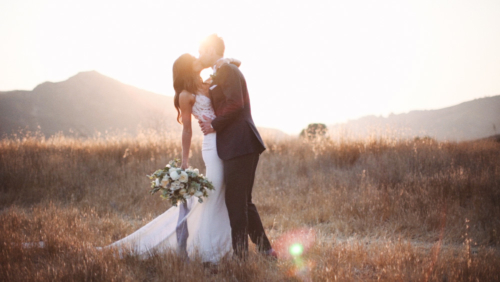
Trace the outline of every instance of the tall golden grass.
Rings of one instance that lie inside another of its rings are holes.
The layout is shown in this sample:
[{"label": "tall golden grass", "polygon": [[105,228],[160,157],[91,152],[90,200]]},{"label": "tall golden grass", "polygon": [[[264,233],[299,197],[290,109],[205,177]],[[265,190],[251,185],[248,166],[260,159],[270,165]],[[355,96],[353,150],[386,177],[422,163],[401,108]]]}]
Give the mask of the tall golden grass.
[{"label": "tall golden grass", "polygon": [[[500,281],[500,143],[485,141],[455,143],[435,141],[429,138],[412,140],[374,139],[360,141],[291,139],[278,141],[266,139],[268,150],[261,156],[254,188],[254,198],[268,235],[281,256],[277,262],[267,260],[253,251],[246,263],[227,259],[219,264],[217,273],[204,268],[199,258],[187,263],[173,253],[159,253],[147,259],[132,255],[119,259],[113,251],[98,252],[93,247],[106,245],[129,234],[169,208],[169,203],[149,194],[149,180],[145,176],[181,154],[180,140],[150,133],[132,139],[117,136],[83,140],[60,136],[45,138],[35,134],[11,137],[0,140],[0,281],[322,281]],[[192,151],[191,165],[203,169],[200,142],[194,141]],[[303,254],[292,256],[287,250],[296,242],[304,248]],[[45,242],[44,248],[24,247],[23,242]]]}]

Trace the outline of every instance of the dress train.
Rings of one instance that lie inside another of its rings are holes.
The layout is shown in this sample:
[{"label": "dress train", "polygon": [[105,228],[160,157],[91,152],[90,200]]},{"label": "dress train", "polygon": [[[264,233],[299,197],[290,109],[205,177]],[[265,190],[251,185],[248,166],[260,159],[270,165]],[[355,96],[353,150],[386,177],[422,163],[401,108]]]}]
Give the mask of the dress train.
[{"label": "dress train", "polygon": [[215,190],[209,192],[209,197],[204,199],[203,203],[199,203],[197,198],[188,199],[187,204],[172,207],[133,233],[105,247],[106,248],[114,248],[127,249],[137,254],[144,256],[163,250],[175,250],[181,255],[186,254],[191,257],[198,254],[204,262],[217,263],[223,255],[231,251],[231,232],[228,214],[225,202],[223,179],[223,164],[217,154],[215,132],[205,136],[203,141],[202,152],[207,171],[206,176],[213,183]]}]

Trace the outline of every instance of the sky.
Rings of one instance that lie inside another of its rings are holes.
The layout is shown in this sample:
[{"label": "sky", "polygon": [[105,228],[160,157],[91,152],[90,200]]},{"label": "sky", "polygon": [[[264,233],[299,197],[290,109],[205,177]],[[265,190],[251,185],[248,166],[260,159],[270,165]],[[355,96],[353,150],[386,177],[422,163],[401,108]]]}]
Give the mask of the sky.
[{"label": "sky", "polygon": [[[310,123],[319,122],[328,124],[341,123],[368,115],[384,116],[418,110],[438,109],[471,100],[500,94],[500,0],[422,0],[284,1],[237,1],[233,0],[193,1],[118,1],[96,0],[77,1],[65,0],[0,0],[0,91],[28,90],[45,81],[62,81],[82,71],[94,70],[128,84],[163,95],[174,96],[171,71],[174,60],[183,53],[197,54],[199,42],[207,35],[215,32],[225,40],[226,56],[242,60],[241,69],[248,83],[254,121],[258,126],[277,128],[294,135]],[[201,74],[206,78],[210,71]]]}]

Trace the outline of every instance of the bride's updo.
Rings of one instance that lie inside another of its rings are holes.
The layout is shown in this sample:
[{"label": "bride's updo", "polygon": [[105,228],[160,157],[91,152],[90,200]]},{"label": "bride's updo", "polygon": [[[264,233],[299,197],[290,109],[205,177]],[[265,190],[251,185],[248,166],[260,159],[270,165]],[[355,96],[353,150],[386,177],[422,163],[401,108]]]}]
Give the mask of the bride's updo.
[{"label": "bride's updo", "polygon": [[182,91],[185,90],[191,93],[196,93],[201,86],[202,82],[200,75],[200,71],[195,70],[193,66],[196,60],[197,59],[193,56],[187,53],[182,55],[174,62],[173,67],[173,85],[175,92],[174,101],[174,105],[178,113],[177,120],[181,124],[180,117],[181,116],[180,111],[179,96]]}]

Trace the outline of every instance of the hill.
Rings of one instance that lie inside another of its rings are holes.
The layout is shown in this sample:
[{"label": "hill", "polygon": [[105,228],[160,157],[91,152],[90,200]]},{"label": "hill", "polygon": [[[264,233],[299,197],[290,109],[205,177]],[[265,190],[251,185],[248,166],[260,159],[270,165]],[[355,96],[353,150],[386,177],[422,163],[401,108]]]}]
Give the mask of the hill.
[{"label": "hill", "polygon": [[329,126],[330,135],[335,136],[348,136],[352,138],[365,138],[371,136],[390,136],[405,137],[428,136],[438,140],[461,141],[479,139],[494,135],[500,133],[500,95],[477,99],[446,108],[436,110],[414,111],[403,114],[393,114],[386,117],[368,116],[355,120],[348,121],[347,123],[339,124]]},{"label": "hill", "polygon": [[79,73],[65,81],[55,83],[47,82],[40,84],[31,91],[18,91],[0,92],[0,135],[15,133],[20,129],[35,130],[39,127],[41,132],[47,136],[60,132],[81,137],[91,136],[97,132],[114,131],[125,131],[131,134],[136,134],[139,128],[154,129],[174,128],[176,112],[173,106],[173,98],[139,89],[93,71]]},{"label": "hill", "polygon": [[[85,137],[93,136],[98,132],[114,131],[136,135],[140,129],[152,129],[169,134],[179,134],[182,128],[175,120],[177,114],[173,106],[173,98],[143,90],[123,83],[94,71],[80,73],[62,82],[46,82],[39,85],[31,91],[16,91],[0,92],[0,136],[17,132],[21,129],[33,131],[38,130],[46,136],[50,136],[60,132],[66,135]],[[404,114],[390,115],[386,117],[369,116],[339,124],[329,126],[330,135],[335,138],[365,138],[371,136],[391,136],[404,137],[427,136],[440,140],[460,141],[478,139],[498,134],[500,130],[500,95],[468,101],[451,107],[436,110],[414,111]],[[259,128],[263,136],[274,139],[282,139],[290,136],[277,129]],[[195,135],[201,136],[200,130],[194,130]]]},{"label": "hill", "polygon": [[[173,97],[166,96],[146,91],[123,83],[94,71],[80,73],[64,81],[55,83],[47,82],[40,84],[31,91],[16,91],[0,92],[0,136],[16,133],[21,129],[32,131],[38,130],[46,136],[50,136],[60,132],[66,135],[81,137],[88,137],[108,131],[120,133],[125,132],[129,135],[134,136],[142,129],[147,130],[152,129],[170,135],[180,135],[182,127],[176,122],[177,113],[173,105]],[[269,128],[259,128],[263,136],[274,139],[282,139],[289,136],[280,130]],[[200,137],[201,131],[197,130],[198,126],[194,125],[193,135]]]}]

